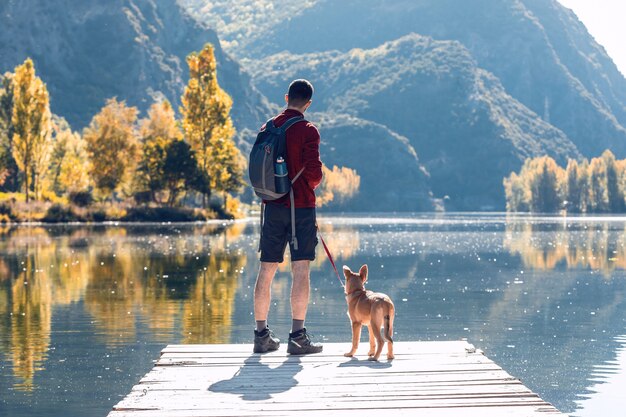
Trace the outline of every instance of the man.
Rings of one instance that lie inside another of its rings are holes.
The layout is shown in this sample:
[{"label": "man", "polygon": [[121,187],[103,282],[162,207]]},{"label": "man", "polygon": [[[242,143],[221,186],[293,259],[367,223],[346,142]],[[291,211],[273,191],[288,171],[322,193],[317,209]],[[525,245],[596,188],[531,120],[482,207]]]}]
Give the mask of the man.
[{"label": "man", "polygon": [[[293,184],[297,248],[293,245],[291,237],[291,215],[289,194],[275,201],[266,201],[261,237],[261,264],[255,285],[254,298],[254,311],[256,323],[254,346],[254,353],[264,353],[278,349],[279,341],[267,325],[267,319],[271,298],[271,285],[279,264],[283,262],[284,250],[290,241],[291,265],[293,278],[291,292],[292,326],[289,336],[287,352],[296,355],[322,352],[322,344],[312,342],[304,326],[309,301],[310,285],[309,265],[315,258],[315,248],[317,244],[317,233],[314,190],[322,181],[322,165],[319,152],[320,136],[316,127],[311,123],[304,120],[293,124],[286,132],[286,159],[289,178],[293,179],[303,167],[302,173]],[[300,79],[292,82],[285,97],[288,108],[274,118],[274,126],[279,127],[291,118],[303,115],[312,103],[313,87],[309,81]]]}]

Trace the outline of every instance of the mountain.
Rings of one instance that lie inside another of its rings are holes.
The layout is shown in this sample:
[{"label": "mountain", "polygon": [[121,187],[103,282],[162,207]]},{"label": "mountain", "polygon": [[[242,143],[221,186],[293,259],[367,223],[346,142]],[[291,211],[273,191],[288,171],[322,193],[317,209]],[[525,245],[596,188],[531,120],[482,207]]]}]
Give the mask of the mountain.
[{"label": "mountain", "polygon": [[434,211],[436,208],[430,188],[430,176],[420,162],[417,154],[407,138],[401,136],[382,125],[351,116],[331,114],[311,114],[311,119],[318,125],[322,139],[320,148],[321,158],[328,167],[341,166],[355,169],[361,178],[359,193],[343,205],[332,205],[332,208],[363,212],[408,211]]},{"label": "mountain", "polygon": [[184,13],[175,1],[139,0],[54,0],[3,0],[0,4],[0,72],[11,71],[27,57],[33,58],[39,76],[46,82],[51,95],[51,107],[53,112],[66,118],[74,128],[83,128],[104,104],[106,99],[115,96],[142,110],[147,109],[155,99],[166,98],[178,108],[188,72],[185,58],[190,52],[199,50],[208,42],[214,44],[220,85],[234,98],[232,114],[237,129],[256,129],[269,111],[267,101],[252,85],[249,78],[234,60],[222,50],[216,32],[201,25]]},{"label": "mountain", "polygon": [[[508,94],[495,76],[478,66],[469,50],[457,41],[436,41],[428,37],[412,34],[371,49],[356,49],[346,52],[334,51],[297,55],[290,53],[280,53],[248,64],[257,87],[269,98],[280,97],[288,80],[298,77],[309,78],[317,87],[312,106],[334,115],[347,114],[377,123],[407,138],[431,176],[431,186],[436,196],[449,196],[449,208],[458,209],[498,208],[503,206],[502,178],[521,165],[526,158],[547,154],[561,162],[581,156],[576,147],[563,132],[546,122]],[[352,158],[358,158],[370,152],[351,139],[354,146],[343,150]],[[381,145],[376,155],[384,154],[383,160],[394,151]],[[359,132],[348,132],[346,126],[344,137],[337,140],[339,144],[349,136],[359,137]]]},{"label": "mountain", "polygon": [[[317,87],[313,105],[323,135],[322,153],[325,163],[355,168],[361,177],[361,192],[345,210],[386,209],[431,210],[433,197],[446,199],[448,210],[504,209],[502,178],[520,167],[526,157],[549,154],[562,164],[568,158],[597,156],[608,147],[620,158],[626,157],[626,82],[602,47],[597,44],[574,14],[554,0],[233,0],[56,0],[5,0],[0,3],[0,71],[10,71],[30,55],[51,92],[52,110],[70,121],[75,129],[84,127],[109,97],[116,96],[145,111],[155,98],[166,97],[177,107],[186,79],[185,56],[211,41],[215,46],[220,84],[234,99],[233,115],[241,149],[248,149],[257,128],[281,105],[288,82],[297,77],[309,77]],[[216,30],[225,41],[223,50]]]},{"label": "mountain", "polygon": [[282,22],[300,14],[305,10],[314,6],[320,0],[280,0],[280,2],[268,0],[176,0],[190,14],[200,21],[215,29],[219,33],[225,47],[231,51],[240,51],[244,56],[250,44],[259,38],[260,34],[270,31]]},{"label": "mountain", "polygon": [[[566,134],[586,157],[596,156],[608,148],[621,157],[626,157],[626,81],[602,47],[597,44],[574,14],[553,0],[312,0],[303,7],[291,10],[290,16],[264,30],[248,33],[244,44],[233,43],[232,50],[240,58],[259,58],[285,51],[298,54],[337,50],[345,52],[355,48],[373,48],[411,33],[418,33],[439,40],[457,40],[468,49],[478,64],[498,78],[508,94]],[[243,29],[237,29],[236,19],[231,19],[230,38],[236,39]],[[184,0],[188,3],[202,0]],[[263,16],[269,12],[259,11]]]}]

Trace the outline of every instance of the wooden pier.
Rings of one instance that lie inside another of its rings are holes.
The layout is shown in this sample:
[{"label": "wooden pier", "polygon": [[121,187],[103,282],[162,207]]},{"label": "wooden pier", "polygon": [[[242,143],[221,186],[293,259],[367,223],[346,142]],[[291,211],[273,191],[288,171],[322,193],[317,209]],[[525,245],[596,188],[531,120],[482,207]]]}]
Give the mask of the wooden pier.
[{"label": "wooden pier", "polygon": [[389,362],[382,356],[380,362],[367,361],[368,342],[362,343],[356,358],[345,358],[343,352],[349,350],[349,343],[325,343],[324,353],[308,356],[288,356],[284,342],[277,352],[262,355],[252,354],[252,345],[171,345],[166,347],[155,366],[110,413],[108,417],[293,416],[358,416],[483,417],[564,416],[550,404],[544,401],[467,342],[395,342],[395,359]]}]

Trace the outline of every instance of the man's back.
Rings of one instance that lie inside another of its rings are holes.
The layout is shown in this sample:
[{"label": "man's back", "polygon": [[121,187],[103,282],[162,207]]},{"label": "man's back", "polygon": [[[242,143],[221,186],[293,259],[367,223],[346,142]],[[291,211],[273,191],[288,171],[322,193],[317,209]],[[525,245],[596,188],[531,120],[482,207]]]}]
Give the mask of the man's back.
[{"label": "man's back", "polygon": [[[320,136],[316,127],[310,122],[303,121],[295,124],[287,130],[286,135],[287,154],[286,159],[289,178],[294,178],[300,170],[305,167],[301,176],[293,185],[295,208],[315,208],[315,196],[314,191],[322,180],[322,164],[319,151]],[[279,127],[292,117],[303,116],[301,112],[288,108],[274,118],[275,127]],[[280,199],[266,203],[279,204],[289,207],[290,203],[288,194]]]}]

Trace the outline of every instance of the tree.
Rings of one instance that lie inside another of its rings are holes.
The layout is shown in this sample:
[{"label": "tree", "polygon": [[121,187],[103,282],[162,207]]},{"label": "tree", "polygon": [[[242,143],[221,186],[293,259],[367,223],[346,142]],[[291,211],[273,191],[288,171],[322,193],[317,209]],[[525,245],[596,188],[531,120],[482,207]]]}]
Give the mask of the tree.
[{"label": "tree", "polygon": [[524,177],[513,172],[503,180],[505,192],[506,206],[507,211],[512,212],[526,212],[530,211],[530,191]]},{"label": "tree", "polygon": [[0,185],[1,189],[14,191],[18,189],[17,178],[18,169],[12,154],[11,147],[11,141],[13,134],[12,120],[13,104],[13,75],[7,72],[4,76],[0,76]]},{"label": "tree", "polygon": [[141,159],[138,170],[140,174],[140,181],[143,188],[149,190],[152,200],[158,203],[157,193],[167,187],[164,168],[166,157],[167,149],[172,142],[182,139],[182,132],[177,124],[174,111],[169,102],[166,100],[159,103],[155,103],[150,107],[147,118],[142,120],[140,131],[140,137],[142,146]]},{"label": "tree", "polygon": [[203,172],[199,169],[195,154],[188,143],[182,140],[174,140],[168,144],[165,150],[165,157],[163,167],[163,178],[165,185],[169,192],[167,204],[171,206],[175,204],[180,193],[186,189],[201,190],[208,187],[208,180]]},{"label": "tree", "polygon": [[580,177],[579,178],[579,183],[581,203],[581,212],[587,213],[591,211],[593,205],[592,200],[591,189],[590,170],[589,163],[587,159],[583,159],[582,163],[579,166]]},{"label": "tree", "polygon": [[54,130],[54,149],[52,153],[50,168],[50,176],[54,192],[58,195],[75,193],[87,190],[89,183],[89,172],[88,158],[85,142],[78,132],[73,132],[67,122],[63,118],[55,123]]},{"label": "tree", "polygon": [[566,170],[565,178],[565,186],[566,190],[565,192],[567,204],[566,207],[567,212],[576,213],[581,213],[584,211],[583,202],[583,189],[586,189],[581,180],[582,179],[581,170],[577,161],[569,158]]},{"label": "tree", "polygon": [[340,205],[354,196],[358,193],[360,185],[360,177],[356,170],[345,167],[341,167],[333,166],[332,170],[323,165],[323,178],[318,191],[316,199],[316,203],[320,207],[334,202]]},{"label": "tree", "polygon": [[[229,192],[239,189],[243,183],[243,175],[245,160],[233,142],[234,130],[229,114],[232,104],[231,98],[220,87],[217,80],[216,63],[212,45],[208,44],[198,53],[192,53],[186,58],[190,71],[190,79],[183,93],[181,111],[185,136],[195,153],[201,169],[210,180],[210,188],[203,194],[210,197],[211,190]],[[203,206],[206,206],[206,198],[203,198]]]},{"label": "tree", "polygon": [[601,158],[593,158],[590,163],[589,167],[590,187],[590,200],[591,206],[589,211],[596,213],[604,213],[608,212],[609,206],[608,191],[605,160]]},{"label": "tree", "polygon": [[16,67],[13,79],[13,99],[12,124],[13,128],[12,145],[12,153],[19,170],[24,172],[24,187],[27,203],[29,199],[29,193],[31,181],[35,192],[35,199],[39,198],[42,193],[41,184],[43,177],[47,171],[51,148],[51,136],[52,132],[51,113],[49,107],[49,96],[46,86],[41,79],[36,76],[33,61],[28,59],[21,65]]},{"label": "tree", "polygon": [[100,191],[103,197],[112,197],[113,193],[130,175],[136,167],[138,148],[137,140],[134,129],[138,111],[135,107],[127,107],[124,101],[119,102],[116,98],[108,99],[106,104],[98,114],[94,116],[89,126],[84,131],[83,136],[86,142],[90,165],[90,174],[95,184],[96,189]]},{"label": "tree", "polygon": [[529,183],[531,198],[530,203],[533,212],[547,213],[556,212],[560,209],[562,199],[559,195],[560,186],[560,182],[563,176],[562,170],[551,157],[545,156],[531,160],[529,168]]},{"label": "tree", "polygon": [[620,186],[620,182],[621,172],[619,172],[621,166],[616,161],[614,154],[609,150],[605,150],[601,156],[603,160],[606,171],[606,181],[608,205],[608,210],[612,213],[621,213],[625,211],[624,197],[624,193]]}]

